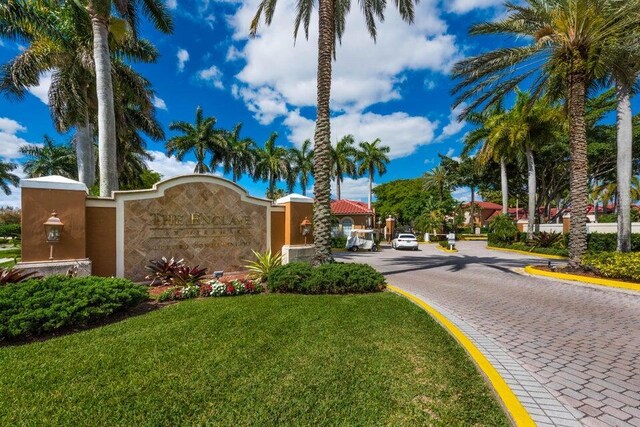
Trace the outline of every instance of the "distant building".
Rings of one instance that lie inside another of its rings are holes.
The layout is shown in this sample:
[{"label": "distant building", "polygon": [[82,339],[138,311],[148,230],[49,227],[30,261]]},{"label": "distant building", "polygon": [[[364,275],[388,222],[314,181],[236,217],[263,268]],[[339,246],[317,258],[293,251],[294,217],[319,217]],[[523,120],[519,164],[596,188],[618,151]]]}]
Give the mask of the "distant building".
[{"label": "distant building", "polygon": [[332,236],[347,236],[354,229],[362,229],[373,228],[375,221],[375,210],[368,208],[367,203],[344,199],[339,200],[333,200],[331,203],[331,213],[337,222],[333,225],[332,232]]},{"label": "distant building", "polygon": [[[500,215],[502,212],[502,205],[490,202],[477,201],[473,203],[475,204],[474,225],[478,227],[484,227],[496,216]],[[463,205],[466,210],[465,214],[464,225],[471,226],[471,212],[470,207],[472,203],[468,202]]]}]

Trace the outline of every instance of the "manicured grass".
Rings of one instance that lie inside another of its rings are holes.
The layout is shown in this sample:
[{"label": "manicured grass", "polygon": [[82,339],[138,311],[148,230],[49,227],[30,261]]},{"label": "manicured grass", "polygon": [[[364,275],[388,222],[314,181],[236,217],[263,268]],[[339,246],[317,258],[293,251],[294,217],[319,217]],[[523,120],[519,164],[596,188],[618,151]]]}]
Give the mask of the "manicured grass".
[{"label": "manicured grass", "polygon": [[508,425],[507,419],[482,378],[459,345],[420,309],[399,296],[388,293],[336,296],[264,295],[187,301],[115,324],[43,342],[0,349],[0,425],[255,425],[259,426],[280,425],[437,425]]}]

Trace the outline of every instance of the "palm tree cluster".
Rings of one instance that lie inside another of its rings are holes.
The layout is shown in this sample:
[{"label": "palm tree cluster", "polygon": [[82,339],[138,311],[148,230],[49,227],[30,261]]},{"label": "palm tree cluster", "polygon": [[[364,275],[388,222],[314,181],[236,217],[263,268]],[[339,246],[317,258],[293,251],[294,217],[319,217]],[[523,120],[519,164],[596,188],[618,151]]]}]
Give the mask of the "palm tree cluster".
[{"label": "palm tree cluster", "polygon": [[[512,36],[514,44],[462,60],[453,67],[452,74],[458,82],[453,92],[458,95],[455,105],[466,104],[460,117],[478,121],[490,128],[481,137],[487,147],[482,158],[508,158],[501,148],[512,149],[511,142],[518,141],[519,148],[529,160],[529,186],[535,186],[535,165],[530,162],[539,137],[542,141],[550,135],[536,135],[531,126],[544,125],[545,115],[560,103],[567,125],[570,166],[570,195],[571,219],[569,252],[571,267],[578,268],[587,246],[586,218],[588,198],[588,121],[587,108],[589,95],[610,87],[614,88],[617,101],[617,189],[620,206],[618,218],[618,250],[630,251],[630,185],[632,173],[632,119],[630,98],[640,70],[639,26],[640,0],[527,0],[523,2],[506,4],[507,13],[495,21],[474,25],[470,30],[470,35],[489,35]],[[514,109],[498,120],[508,122],[523,113],[531,123],[519,129],[526,130],[523,135],[511,124],[505,125],[513,135],[508,135],[499,130],[504,124],[492,123],[488,116],[501,116],[500,103],[517,88],[528,85],[527,95],[519,95]],[[553,132],[550,128],[541,132]]]},{"label": "palm tree cluster", "polygon": [[[216,117],[205,116],[201,107],[197,107],[194,124],[181,121],[172,122],[168,128],[180,133],[169,139],[166,144],[167,154],[182,161],[189,152],[196,158],[194,173],[211,173],[221,166],[225,174],[230,174],[235,183],[245,174],[256,180],[266,181],[268,185],[266,193],[267,198],[275,199],[284,194],[284,190],[277,187],[279,181],[286,183],[286,192],[292,193],[298,183],[304,196],[311,178],[314,174],[314,152],[310,139],[305,140],[299,148],[294,147],[288,148],[277,144],[278,133],[273,132],[263,146],[259,146],[252,138],[240,136],[243,124],[238,122],[230,131],[216,127]],[[371,203],[374,174],[386,174],[386,165],[389,161],[387,154],[391,150],[377,139],[372,142],[362,141],[356,148],[354,136],[348,134],[330,148],[330,176],[336,179],[337,199],[341,199],[340,186],[346,176],[354,178],[366,175],[369,179],[369,207]]]},{"label": "palm tree cluster", "polygon": [[[40,76],[50,71],[52,83],[48,95],[52,118],[58,131],[63,132],[75,129],[73,143],[77,161],[77,177],[89,187],[94,185],[97,162],[100,179],[100,196],[109,196],[124,181],[133,179],[146,169],[145,160],[149,159],[140,132],[155,140],[164,139],[164,133],[155,118],[152,89],[149,82],[132,68],[129,62],[154,62],[158,56],[156,48],[148,41],[140,38],[138,32],[139,14],[143,13],[157,29],[168,34],[172,29],[172,21],[163,2],[158,0],[125,0],[114,2],[110,0],[7,0],[0,4],[0,36],[26,45],[25,49],[0,69],[0,91],[7,96],[22,99],[29,88],[38,85]],[[98,142],[98,161],[95,160],[94,146],[96,135]]]}]

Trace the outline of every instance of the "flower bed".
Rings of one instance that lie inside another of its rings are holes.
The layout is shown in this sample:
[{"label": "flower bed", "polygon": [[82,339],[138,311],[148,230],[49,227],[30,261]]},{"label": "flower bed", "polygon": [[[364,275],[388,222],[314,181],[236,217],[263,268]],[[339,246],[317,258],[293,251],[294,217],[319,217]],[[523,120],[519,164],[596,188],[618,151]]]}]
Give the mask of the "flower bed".
[{"label": "flower bed", "polygon": [[172,301],[189,299],[201,297],[212,297],[231,296],[262,293],[263,289],[262,284],[247,278],[235,279],[220,280],[216,279],[190,284],[186,286],[174,286],[167,289],[158,295],[158,301]]}]

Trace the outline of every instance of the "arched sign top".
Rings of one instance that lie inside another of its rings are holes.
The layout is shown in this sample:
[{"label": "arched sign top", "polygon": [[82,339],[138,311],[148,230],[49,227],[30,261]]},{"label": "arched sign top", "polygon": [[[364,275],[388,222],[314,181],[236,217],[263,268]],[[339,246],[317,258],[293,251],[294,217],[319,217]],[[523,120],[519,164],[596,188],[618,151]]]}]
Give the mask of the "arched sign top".
[{"label": "arched sign top", "polygon": [[162,197],[168,189],[178,186],[188,184],[199,183],[219,185],[235,191],[241,196],[241,200],[272,207],[273,201],[269,199],[253,196],[245,189],[238,184],[227,179],[210,174],[188,174],[173,177],[160,181],[154,185],[151,189],[136,190],[116,191],[112,193],[112,198],[116,200],[142,200],[150,198]]}]

